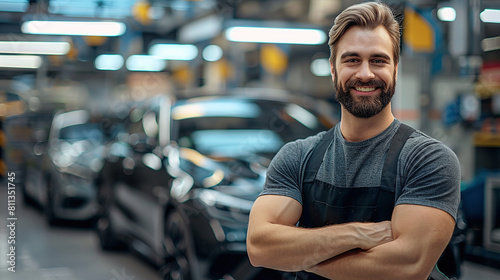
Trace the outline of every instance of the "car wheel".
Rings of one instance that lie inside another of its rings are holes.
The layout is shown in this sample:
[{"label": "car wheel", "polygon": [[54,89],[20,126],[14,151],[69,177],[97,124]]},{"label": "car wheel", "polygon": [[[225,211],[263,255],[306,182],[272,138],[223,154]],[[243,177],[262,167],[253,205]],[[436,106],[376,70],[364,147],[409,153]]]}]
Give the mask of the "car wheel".
[{"label": "car wheel", "polygon": [[26,189],[26,182],[24,182],[21,186],[22,201],[25,207],[34,207],[38,206],[35,200],[31,197],[29,195]]},{"label": "car wheel", "polygon": [[22,177],[23,175],[22,183],[19,184],[20,186],[22,197],[22,201],[24,205],[25,206],[29,207],[34,206],[36,206],[35,200],[31,197],[29,195],[26,189],[27,179],[26,181],[27,175],[27,169],[24,164],[23,166]]},{"label": "car wheel", "polygon": [[174,211],[174,212],[168,215],[165,226],[165,239],[164,246],[168,256],[165,265],[162,269],[163,280],[191,280],[192,278],[190,260],[191,253],[190,234],[188,227],[182,216],[179,212]]},{"label": "car wheel", "polygon": [[112,219],[111,221],[109,210],[109,205],[107,204],[103,206],[103,211],[96,220],[95,229],[98,236],[99,242],[101,249],[107,251],[111,251],[122,250],[126,248],[125,243],[119,240],[113,228]]}]

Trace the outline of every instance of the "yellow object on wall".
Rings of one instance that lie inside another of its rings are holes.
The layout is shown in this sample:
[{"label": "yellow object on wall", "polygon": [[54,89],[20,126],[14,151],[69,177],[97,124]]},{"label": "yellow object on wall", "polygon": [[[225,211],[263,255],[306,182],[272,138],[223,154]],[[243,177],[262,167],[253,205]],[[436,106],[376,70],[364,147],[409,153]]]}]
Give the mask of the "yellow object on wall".
[{"label": "yellow object on wall", "polygon": [[138,1],[133,7],[133,13],[132,13],[135,20],[144,25],[147,25],[151,23],[151,19],[149,13],[150,7],[151,9],[151,5],[149,2],[145,1]]},{"label": "yellow object on wall", "polygon": [[284,73],[284,72],[288,66],[288,57],[280,48],[275,45],[270,44],[266,44],[262,46],[260,56],[261,64],[264,68],[264,69],[272,74],[276,75],[280,75]]},{"label": "yellow object on wall", "polygon": [[434,31],[430,23],[421,15],[414,10],[410,8],[405,8],[404,14],[405,14],[404,18],[403,27],[404,28],[403,35],[403,42],[408,46],[415,52],[422,53],[433,53],[435,46]]}]

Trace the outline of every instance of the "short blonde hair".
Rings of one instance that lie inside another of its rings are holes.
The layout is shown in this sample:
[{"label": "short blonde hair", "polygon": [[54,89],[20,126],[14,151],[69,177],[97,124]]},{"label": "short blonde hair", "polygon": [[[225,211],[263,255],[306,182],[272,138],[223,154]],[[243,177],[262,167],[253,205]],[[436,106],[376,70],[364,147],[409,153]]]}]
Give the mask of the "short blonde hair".
[{"label": "short blonde hair", "polygon": [[399,61],[400,51],[400,27],[394,16],[392,9],[385,4],[380,2],[368,2],[354,5],[347,8],[337,16],[329,33],[329,45],[331,54],[330,57],[330,62],[335,66],[336,54],[336,46],[341,37],[345,34],[348,29],[353,26],[358,26],[370,29],[372,30],[380,26],[383,26],[389,34],[392,42],[394,63],[395,65]]}]

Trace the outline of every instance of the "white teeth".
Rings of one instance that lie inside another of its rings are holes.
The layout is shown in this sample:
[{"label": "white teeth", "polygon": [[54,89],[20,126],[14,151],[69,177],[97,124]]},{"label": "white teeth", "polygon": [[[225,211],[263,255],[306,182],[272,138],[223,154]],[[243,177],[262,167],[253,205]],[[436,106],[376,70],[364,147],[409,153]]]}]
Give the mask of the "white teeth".
[{"label": "white teeth", "polygon": [[373,87],[357,87],[355,88],[357,91],[364,92],[370,92],[375,90],[377,88]]}]

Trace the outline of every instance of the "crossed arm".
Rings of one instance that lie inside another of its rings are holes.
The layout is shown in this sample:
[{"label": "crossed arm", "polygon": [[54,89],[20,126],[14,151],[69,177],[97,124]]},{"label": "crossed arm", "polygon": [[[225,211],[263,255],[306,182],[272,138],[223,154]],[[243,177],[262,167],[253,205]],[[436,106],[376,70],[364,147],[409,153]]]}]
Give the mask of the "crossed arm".
[{"label": "crossed arm", "polygon": [[305,270],[332,279],[369,279],[426,279],[452,236],[454,225],[454,219],[444,211],[434,208],[415,205],[400,205],[395,208],[391,222],[371,223],[350,223],[311,229],[300,228],[295,226],[301,215],[302,207],[300,203],[290,197],[271,195],[258,197],[253,207],[250,216],[247,243],[247,247],[250,260],[254,266],[261,266],[284,271],[296,271]]}]

